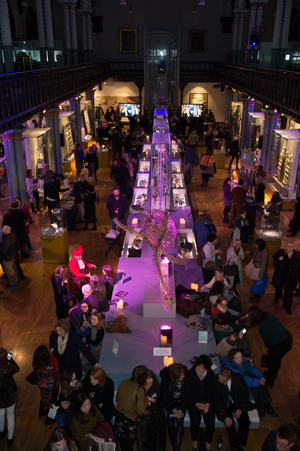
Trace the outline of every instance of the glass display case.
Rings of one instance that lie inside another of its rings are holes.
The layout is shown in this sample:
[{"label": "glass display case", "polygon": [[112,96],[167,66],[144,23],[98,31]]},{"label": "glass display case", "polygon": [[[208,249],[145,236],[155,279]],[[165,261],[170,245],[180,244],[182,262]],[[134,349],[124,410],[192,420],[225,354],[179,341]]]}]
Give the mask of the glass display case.
[{"label": "glass display case", "polygon": [[149,173],[137,173],[136,178],[136,187],[142,187],[147,188],[149,183]]},{"label": "glass display case", "polygon": [[142,155],[143,160],[150,160],[151,156],[151,143],[146,143],[148,144],[144,144],[142,150],[141,157]]},{"label": "glass display case", "polygon": [[282,237],[284,216],[281,213],[280,216],[273,216],[267,213],[267,209],[262,216],[260,225],[255,230],[259,238],[266,240],[279,239],[283,238]]},{"label": "glass display case", "polygon": [[259,148],[260,150],[262,146],[262,138],[264,130],[265,113],[263,112],[252,112],[250,113],[249,114],[249,127],[247,127],[247,133],[248,133],[246,142],[247,146],[250,146],[251,151],[254,151]]},{"label": "glass display case", "polygon": [[173,206],[176,207],[185,207],[189,205],[188,203],[186,189],[176,189],[176,188],[172,190],[173,194]]},{"label": "glass display case", "polygon": [[181,164],[180,162],[176,162],[172,161],[171,166],[171,170],[172,174],[175,173],[181,173],[182,171]]},{"label": "glass display case", "polygon": [[23,142],[23,146],[25,154],[26,165],[27,169],[31,169],[34,176],[38,177],[42,171],[44,164],[49,163],[50,169],[54,169],[54,164],[52,146],[52,141],[51,128],[31,128],[25,130],[22,134]]},{"label": "glass display case", "polygon": [[273,192],[275,191],[279,191],[281,196],[284,200],[296,198],[298,178],[299,178],[299,156],[300,146],[299,142],[300,138],[300,134],[299,130],[292,129],[294,130],[274,130],[273,148],[272,149],[270,159],[270,174],[272,175],[273,179],[269,186]]},{"label": "glass display case", "polygon": [[231,112],[230,123],[234,128],[234,136],[240,136],[241,134],[242,121],[243,105],[242,101],[231,102]]},{"label": "glass display case", "polygon": [[63,160],[68,154],[70,154],[74,157],[73,151],[74,149],[74,143],[71,124],[71,118],[74,112],[70,111],[60,111],[59,114],[59,131],[61,138],[61,155]]},{"label": "glass display case", "polygon": [[60,202],[54,209],[46,212],[44,211],[39,217],[41,239],[43,262],[48,263],[64,263],[68,261],[68,253],[69,255],[68,242],[67,213],[64,202]]},{"label": "glass display case", "polygon": [[148,195],[148,189],[146,188],[134,188],[133,199],[132,205],[135,205],[146,208],[146,206]]},{"label": "glass display case", "polygon": [[177,231],[177,235],[176,239],[178,248],[178,257],[181,258],[196,258],[197,254],[197,248],[195,240],[195,236],[192,229],[180,229],[178,230]]},{"label": "glass display case", "polygon": [[153,124],[153,133],[170,133],[169,127],[169,123],[168,119],[154,119]]},{"label": "glass display case", "polygon": [[[132,235],[133,234],[126,233],[123,247],[122,256],[123,257],[140,258],[142,255],[142,250],[143,240],[141,237]],[[141,228],[135,228],[136,231],[139,232]],[[128,225],[132,226],[131,224]]]},{"label": "glass display case", "polygon": [[171,177],[172,179],[172,188],[183,188],[185,187],[184,178],[183,174],[181,173],[172,173]]},{"label": "glass display case", "polygon": [[146,172],[150,172],[150,161],[140,160],[139,165],[139,172],[143,173]]},{"label": "glass display case", "polygon": [[167,134],[154,134],[152,138],[151,159],[151,209],[156,209],[164,211],[170,209],[171,174],[171,162],[170,158],[171,146],[171,138],[169,133]]},{"label": "glass display case", "polygon": [[92,106],[91,101],[83,100],[81,100],[80,104],[81,116],[81,120],[82,136],[91,135],[93,134],[92,129],[91,123],[92,117],[91,118]]},{"label": "glass display case", "polygon": [[154,119],[168,119],[168,110],[166,109],[154,109]]}]

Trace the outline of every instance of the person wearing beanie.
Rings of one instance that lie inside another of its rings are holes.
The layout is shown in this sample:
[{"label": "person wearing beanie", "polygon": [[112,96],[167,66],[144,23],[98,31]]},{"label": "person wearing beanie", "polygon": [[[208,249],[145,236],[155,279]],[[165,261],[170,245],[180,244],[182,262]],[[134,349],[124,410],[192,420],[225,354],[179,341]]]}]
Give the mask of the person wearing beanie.
[{"label": "person wearing beanie", "polygon": [[84,272],[86,265],[88,269],[96,270],[97,266],[85,261],[82,256],[83,249],[81,245],[80,245],[72,251],[73,256],[69,262],[70,278],[69,282],[70,284],[70,289],[72,293],[74,300],[79,299],[82,297],[81,289],[82,283],[86,278],[91,277],[90,273],[87,274]]},{"label": "person wearing beanie", "polygon": [[18,208],[18,201],[13,201],[10,207],[3,215],[3,225],[6,225],[10,227],[12,232],[15,233],[18,239],[18,243],[22,258],[28,258],[31,256],[26,251],[26,236],[24,224],[24,220],[28,220],[27,214],[22,211]]}]

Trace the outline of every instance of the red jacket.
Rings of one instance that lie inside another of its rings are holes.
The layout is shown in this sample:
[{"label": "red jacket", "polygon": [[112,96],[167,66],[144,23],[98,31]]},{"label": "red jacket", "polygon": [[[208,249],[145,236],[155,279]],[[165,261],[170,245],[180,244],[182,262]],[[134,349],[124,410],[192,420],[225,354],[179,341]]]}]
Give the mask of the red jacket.
[{"label": "red jacket", "polygon": [[[24,203],[21,209],[21,211],[22,211],[27,215],[27,219],[22,222],[24,222],[24,226],[26,235],[29,235],[29,224],[31,223],[32,219],[30,211],[27,205]],[[25,224],[29,223],[28,224],[28,225]]]},{"label": "red jacket", "polygon": [[[69,269],[72,274],[79,278],[86,278],[87,276],[87,274],[80,272],[80,269],[78,261],[75,257],[72,257],[69,263]],[[85,265],[89,268],[91,268],[92,265],[88,263],[83,259],[82,259]]]}]

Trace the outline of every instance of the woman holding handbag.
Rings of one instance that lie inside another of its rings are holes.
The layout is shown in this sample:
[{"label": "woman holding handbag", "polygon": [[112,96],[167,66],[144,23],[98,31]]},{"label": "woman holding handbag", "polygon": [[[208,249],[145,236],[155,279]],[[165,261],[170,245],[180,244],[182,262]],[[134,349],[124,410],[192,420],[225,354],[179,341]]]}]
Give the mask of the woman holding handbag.
[{"label": "woman holding handbag", "polygon": [[203,157],[200,164],[200,169],[202,173],[202,182],[201,186],[207,186],[210,175],[211,177],[214,173],[214,166],[215,162],[210,150],[207,149],[204,156]]},{"label": "woman holding handbag", "polygon": [[[242,259],[243,261],[245,256],[241,241],[239,240],[233,240],[230,245],[227,251],[227,259],[226,266],[236,265],[238,270],[238,275],[229,275],[227,276],[234,291],[237,296],[240,294],[235,290],[238,283],[241,289],[243,284],[243,274]],[[225,267],[224,270],[226,272]]]},{"label": "woman holding handbag", "polygon": [[[268,252],[267,248],[266,243],[263,239],[260,238],[255,241],[255,248],[253,253],[253,257],[249,264],[245,268],[246,275],[252,280],[256,281],[260,278],[267,277],[268,256]],[[249,302],[260,302],[260,295],[253,294],[250,297]],[[246,251],[246,254],[251,254],[251,251]]]}]

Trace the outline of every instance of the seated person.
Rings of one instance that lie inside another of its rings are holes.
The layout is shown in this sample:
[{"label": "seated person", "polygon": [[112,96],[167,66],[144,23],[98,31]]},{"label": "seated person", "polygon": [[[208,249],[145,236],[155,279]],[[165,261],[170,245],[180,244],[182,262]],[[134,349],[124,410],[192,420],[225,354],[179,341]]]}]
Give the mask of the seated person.
[{"label": "seated person", "polygon": [[227,308],[228,303],[225,297],[219,296],[216,301],[216,304],[212,306],[210,316],[211,319],[214,324],[215,329],[228,334],[234,331],[239,332],[245,326],[240,324],[240,320],[236,319],[239,313]]},{"label": "seated person", "polygon": [[232,348],[238,347],[243,354],[244,358],[252,364],[253,364],[253,360],[251,358],[251,351],[248,346],[248,341],[244,331],[242,330],[238,333],[233,331],[229,336],[225,337],[218,343],[217,347],[217,351],[221,361],[225,357]]},{"label": "seated person", "polygon": [[90,323],[92,311],[93,312],[97,310],[93,309],[89,301],[84,299],[69,311],[69,320],[71,324],[73,330],[80,334],[83,337],[87,337],[90,333],[91,323]]},{"label": "seated person", "polygon": [[[216,281],[213,285],[209,293],[209,300],[212,306],[215,304],[218,297],[224,295],[224,286],[222,282]],[[240,302],[237,297],[233,296],[229,302],[228,296],[227,295],[228,307],[229,308],[238,312],[241,312],[241,306]]]},{"label": "seated person", "polygon": [[289,425],[282,425],[276,430],[271,431],[266,438],[265,442],[264,442],[262,447],[262,451],[299,451],[299,448],[294,444],[297,438],[297,434],[294,428]]},{"label": "seated person", "polygon": [[[228,305],[228,307],[238,311],[239,311],[240,313],[241,309],[235,308],[234,309],[233,304],[236,306],[240,306],[240,302],[238,300],[236,295],[228,280],[225,276],[223,271],[221,270],[215,270],[215,275],[210,282],[205,285],[201,286],[200,292],[205,293],[205,292],[210,293],[211,290],[213,286],[216,282],[221,282],[223,286],[223,292],[218,294],[224,296],[231,305]],[[236,302],[232,303],[232,302],[234,298],[239,302],[237,303]]]},{"label": "seated person", "polygon": [[260,418],[266,416],[266,413],[278,419],[278,416],[270,405],[271,399],[270,395],[266,386],[266,380],[263,374],[252,365],[244,359],[241,350],[238,348],[233,348],[228,352],[227,356],[222,359],[222,363],[225,367],[230,368],[232,372],[237,373],[242,375],[246,383],[250,393],[249,398],[249,402],[254,400],[255,404],[253,411],[256,406]]}]

